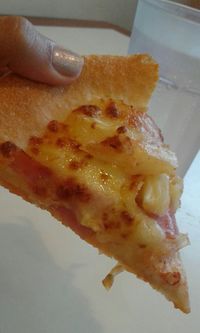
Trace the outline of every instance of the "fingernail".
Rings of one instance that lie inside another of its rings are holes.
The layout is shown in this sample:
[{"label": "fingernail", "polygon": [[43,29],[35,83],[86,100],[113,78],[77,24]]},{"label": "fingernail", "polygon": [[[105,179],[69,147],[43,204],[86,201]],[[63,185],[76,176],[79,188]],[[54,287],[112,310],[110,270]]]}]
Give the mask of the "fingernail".
[{"label": "fingernail", "polygon": [[52,64],[57,71],[61,74],[65,76],[72,77],[76,77],[81,71],[84,61],[84,59],[78,55],[70,51],[58,46],[54,46],[52,56]]}]

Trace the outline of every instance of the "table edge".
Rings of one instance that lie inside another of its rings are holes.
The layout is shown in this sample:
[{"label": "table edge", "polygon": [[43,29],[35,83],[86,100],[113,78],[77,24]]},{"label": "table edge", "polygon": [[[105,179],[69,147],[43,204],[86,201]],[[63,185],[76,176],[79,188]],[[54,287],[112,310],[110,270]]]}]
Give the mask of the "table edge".
[{"label": "table edge", "polygon": [[[86,28],[109,29],[113,30],[122,34],[126,36],[130,37],[131,33],[129,30],[109,22],[103,21],[75,19],[61,18],[38,17],[32,16],[23,16],[26,18],[33,24],[35,25],[46,26],[69,27]],[[1,14],[0,16],[10,16],[8,15],[3,15]]]}]

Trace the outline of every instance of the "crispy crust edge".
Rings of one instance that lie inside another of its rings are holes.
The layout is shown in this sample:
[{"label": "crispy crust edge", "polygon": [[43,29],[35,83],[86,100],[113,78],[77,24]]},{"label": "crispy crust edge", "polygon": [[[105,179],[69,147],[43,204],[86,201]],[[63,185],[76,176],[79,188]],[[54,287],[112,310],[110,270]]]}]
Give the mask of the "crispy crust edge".
[{"label": "crispy crust edge", "polygon": [[36,83],[12,74],[0,79],[0,141],[12,141],[21,148],[25,148],[28,140],[33,135],[41,135],[45,127],[50,120],[55,119],[61,120],[65,118],[72,109],[78,106],[83,105],[97,99],[103,99],[112,98],[116,100],[120,99],[130,105],[140,108],[145,108],[154,89],[158,78],[158,66],[150,56],[146,55],[118,56],[96,56],[95,55],[85,57],[85,63],[80,77],[69,86],[65,87],[53,87],[43,84]]}]

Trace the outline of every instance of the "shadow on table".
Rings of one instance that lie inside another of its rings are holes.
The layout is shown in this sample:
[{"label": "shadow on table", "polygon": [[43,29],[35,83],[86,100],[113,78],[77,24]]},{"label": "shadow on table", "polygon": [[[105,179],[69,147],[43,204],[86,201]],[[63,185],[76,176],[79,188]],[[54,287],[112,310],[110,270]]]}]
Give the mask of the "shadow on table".
[{"label": "shadow on table", "polygon": [[24,219],[24,223],[20,225],[11,222],[0,224],[0,333],[47,333],[88,333],[90,332],[101,333],[102,329],[93,316],[92,309],[88,301],[73,284],[73,270],[65,271],[56,265],[48,253],[37,233],[33,228],[29,221]]}]

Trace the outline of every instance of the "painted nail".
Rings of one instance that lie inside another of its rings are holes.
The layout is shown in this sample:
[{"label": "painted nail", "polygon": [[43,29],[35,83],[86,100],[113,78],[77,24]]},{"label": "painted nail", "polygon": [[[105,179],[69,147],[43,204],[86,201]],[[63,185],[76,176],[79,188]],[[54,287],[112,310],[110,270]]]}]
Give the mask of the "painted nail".
[{"label": "painted nail", "polygon": [[81,71],[84,61],[84,59],[78,55],[70,51],[58,46],[54,46],[52,56],[52,63],[55,69],[61,74],[68,77],[75,77],[79,75]]}]

